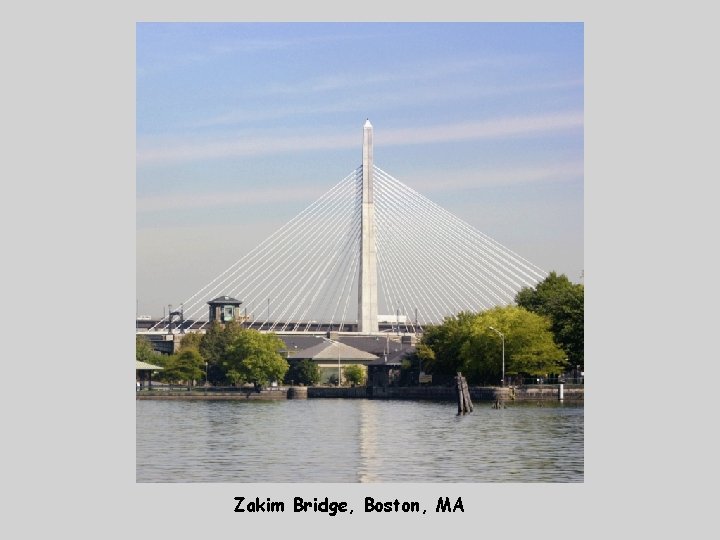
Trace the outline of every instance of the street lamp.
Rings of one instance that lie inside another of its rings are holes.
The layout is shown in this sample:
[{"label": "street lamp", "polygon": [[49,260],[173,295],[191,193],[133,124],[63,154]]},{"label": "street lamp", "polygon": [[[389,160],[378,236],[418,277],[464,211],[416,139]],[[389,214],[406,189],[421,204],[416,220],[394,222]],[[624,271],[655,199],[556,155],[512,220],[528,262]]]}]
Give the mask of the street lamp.
[{"label": "street lamp", "polygon": [[501,338],[502,340],[502,386],[504,386],[505,378],[505,343],[504,334],[499,331],[490,325],[488,328],[492,330],[498,334]]},{"label": "street lamp", "polygon": [[208,363],[206,360],[205,365],[205,376],[206,374],[205,385],[206,387],[209,386],[208,381]]},{"label": "street lamp", "polygon": [[320,338],[324,340],[334,344],[337,348],[338,352],[338,381],[337,386],[340,387],[341,375],[340,352],[340,343],[334,340],[320,336],[315,336],[316,338]]}]

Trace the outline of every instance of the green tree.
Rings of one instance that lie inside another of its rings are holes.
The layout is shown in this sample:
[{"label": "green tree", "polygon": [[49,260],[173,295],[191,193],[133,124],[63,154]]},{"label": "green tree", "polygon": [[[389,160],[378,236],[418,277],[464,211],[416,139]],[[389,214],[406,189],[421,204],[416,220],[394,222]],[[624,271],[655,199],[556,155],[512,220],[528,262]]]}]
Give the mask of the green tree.
[{"label": "green tree", "polygon": [[226,376],[229,381],[233,386],[235,385],[242,380],[242,375],[234,369],[230,369],[226,374]]},{"label": "green tree", "polygon": [[454,375],[461,369],[462,363],[460,353],[462,347],[472,329],[475,314],[468,312],[462,312],[455,316],[446,317],[441,325],[426,327],[422,340],[423,349],[418,348],[418,355],[422,360],[422,364],[424,372],[449,376]]},{"label": "green tree", "polygon": [[425,372],[428,372],[428,367],[433,365],[435,358],[435,354],[432,348],[422,341],[416,345],[416,354],[418,361],[418,365],[419,369]]},{"label": "green tree", "polygon": [[158,364],[161,354],[155,351],[152,345],[146,336],[136,335],[136,360],[152,364]]},{"label": "green tree", "polygon": [[515,300],[517,305],[535,313],[547,316],[551,321],[551,329],[554,335],[556,343],[564,350],[571,365],[584,365],[584,284],[572,284],[565,275],[559,275],[555,272],[551,272],[547,277],[534,288],[524,288],[517,293]]},{"label": "green tree", "polygon": [[360,385],[364,383],[366,375],[365,369],[361,366],[356,364],[346,366],[343,370],[343,374],[345,379],[353,386]]},{"label": "green tree", "polygon": [[261,333],[255,330],[241,328],[227,346],[227,351],[223,358],[223,365],[228,370],[233,369],[241,375],[243,381],[250,382],[262,387],[271,381],[281,381],[289,368],[288,361],[278,352],[284,348],[284,342],[274,333]]},{"label": "green tree", "polygon": [[190,388],[194,381],[200,378],[203,374],[204,360],[198,351],[191,349],[187,349],[176,354],[167,356],[162,362],[165,369],[161,373],[163,379],[172,382],[185,382]]},{"label": "green tree", "polygon": [[469,333],[463,342],[459,354],[463,370],[469,381],[482,384],[498,384],[502,379],[503,348],[503,339],[490,329],[491,326],[504,335],[505,355],[505,376],[542,375],[557,374],[562,373],[566,365],[564,352],[554,342],[548,318],[519,307],[508,306],[494,308],[476,315]]},{"label": "green tree", "polygon": [[417,352],[418,358],[422,357],[423,372],[451,376],[461,370],[470,382],[476,384],[497,384],[501,381],[503,369],[502,339],[488,327],[493,326],[504,335],[505,347],[505,375],[541,375],[561,373],[565,365],[565,354],[554,341],[549,318],[516,306],[494,308],[478,314],[464,312],[455,317],[447,317],[442,324],[428,329]]},{"label": "green tree", "polygon": [[292,363],[285,377],[286,383],[291,381],[294,383],[310,386],[316,385],[321,379],[321,372],[317,364],[310,359],[304,359],[300,361]]},{"label": "green tree", "polygon": [[179,350],[196,349],[199,353],[200,349],[200,345],[205,335],[195,332],[183,334],[183,336],[181,339]]},{"label": "green tree", "polygon": [[208,363],[208,378],[211,383],[219,383],[230,382],[227,376],[227,372],[230,364],[230,345],[235,338],[244,330],[240,324],[234,321],[223,324],[213,320],[208,330],[201,338],[198,348],[199,352]]}]

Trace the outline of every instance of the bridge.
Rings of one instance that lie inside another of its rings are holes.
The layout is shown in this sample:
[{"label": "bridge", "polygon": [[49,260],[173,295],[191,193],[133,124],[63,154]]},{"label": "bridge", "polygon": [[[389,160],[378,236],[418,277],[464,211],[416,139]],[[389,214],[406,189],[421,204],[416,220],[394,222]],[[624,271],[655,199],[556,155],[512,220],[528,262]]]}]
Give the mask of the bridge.
[{"label": "bridge", "polygon": [[137,328],[138,333],[175,334],[206,329],[213,317],[207,303],[218,298],[236,299],[234,317],[248,327],[285,334],[329,332],[351,332],[366,335],[388,332],[420,333],[425,325],[441,323],[444,318],[462,311],[480,311],[499,305],[511,304],[520,288],[534,286],[546,277],[546,272],[439,206],[373,163],[373,128],[368,119],[363,126],[362,163],[303,211],[181,303],[179,308],[158,321],[152,321]]}]

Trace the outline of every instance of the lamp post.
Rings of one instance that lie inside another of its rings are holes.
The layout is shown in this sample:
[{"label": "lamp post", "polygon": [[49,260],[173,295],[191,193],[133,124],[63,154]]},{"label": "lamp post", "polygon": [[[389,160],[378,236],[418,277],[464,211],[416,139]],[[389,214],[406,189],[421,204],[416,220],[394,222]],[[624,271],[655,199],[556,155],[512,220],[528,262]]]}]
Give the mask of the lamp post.
[{"label": "lamp post", "polygon": [[501,338],[502,340],[502,386],[504,386],[505,380],[505,343],[504,334],[499,331],[493,327],[492,326],[488,327],[488,328],[492,330],[498,334]]},{"label": "lamp post", "polygon": [[205,376],[206,374],[205,385],[206,387],[209,386],[208,381],[208,363],[206,360],[205,365]]}]

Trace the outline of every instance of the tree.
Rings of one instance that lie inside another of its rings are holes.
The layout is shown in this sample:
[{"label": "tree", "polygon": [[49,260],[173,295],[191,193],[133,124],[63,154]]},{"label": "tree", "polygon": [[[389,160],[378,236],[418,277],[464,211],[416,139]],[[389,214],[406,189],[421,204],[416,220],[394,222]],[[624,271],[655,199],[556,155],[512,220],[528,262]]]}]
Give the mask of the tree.
[{"label": "tree", "polygon": [[156,352],[147,337],[140,335],[136,335],[136,360],[152,364],[157,364],[161,355],[160,353]]},{"label": "tree", "polygon": [[423,337],[422,348],[418,346],[418,357],[423,359],[423,371],[448,377],[460,371],[464,373],[470,383],[498,384],[502,377],[503,367],[502,339],[488,327],[493,326],[504,335],[505,347],[505,375],[543,375],[563,372],[565,354],[554,342],[548,318],[519,307],[510,306],[495,308],[476,314],[464,312],[455,317],[447,317],[442,324],[429,329]]},{"label": "tree", "polygon": [[221,364],[227,359],[228,353],[228,345],[245,330],[235,321],[231,321],[227,323],[223,324],[215,320],[211,324],[208,330],[202,338],[199,348],[200,352],[207,361],[213,364]]},{"label": "tree", "polygon": [[470,332],[465,338],[459,354],[464,372],[469,380],[476,383],[485,383],[496,384],[502,379],[503,347],[503,339],[490,329],[491,326],[503,334],[505,349],[505,376],[541,375],[558,374],[562,372],[566,365],[564,352],[554,342],[548,318],[515,306],[493,308],[476,315]]},{"label": "tree", "polygon": [[559,275],[555,272],[551,272],[547,277],[534,288],[524,288],[517,293],[515,300],[517,305],[535,313],[547,316],[551,321],[551,329],[554,335],[556,343],[564,350],[571,365],[584,365],[584,284],[572,284],[565,275]]},{"label": "tree", "polygon": [[233,386],[238,385],[236,384],[242,380],[242,375],[234,369],[230,369],[226,374],[227,379],[228,379]]},{"label": "tree", "polygon": [[258,386],[265,386],[269,381],[281,381],[289,368],[288,361],[278,352],[284,348],[284,342],[274,333],[261,333],[255,330],[240,328],[228,344],[226,352],[223,356],[223,366],[228,370],[236,370],[241,376],[243,381],[251,382]]},{"label": "tree", "polygon": [[286,381],[309,386],[316,385],[321,379],[321,373],[317,364],[310,359],[304,359],[298,362],[294,362],[290,367],[285,377]]},{"label": "tree", "polygon": [[359,385],[364,383],[366,375],[365,369],[361,366],[356,364],[346,366],[343,370],[343,374],[345,379],[353,386]]},{"label": "tree", "polygon": [[432,366],[435,360],[435,354],[432,348],[423,341],[417,344],[415,353],[417,357],[418,361],[419,368],[424,371],[428,373],[428,367]]},{"label": "tree", "polygon": [[191,332],[183,335],[181,339],[179,350],[194,349],[200,352],[200,345],[205,335],[195,332]]},{"label": "tree", "polygon": [[193,381],[199,379],[203,374],[204,359],[197,350],[191,349],[187,349],[176,354],[168,356],[162,361],[164,369],[162,376],[163,379],[171,382],[179,382],[184,381],[188,387],[192,386]]},{"label": "tree", "polygon": [[213,321],[208,330],[201,338],[198,348],[199,352],[208,363],[208,378],[211,383],[220,383],[230,381],[227,375],[230,351],[229,350],[230,343],[244,330],[241,325],[234,321],[222,324],[217,321]]},{"label": "tree", "polygon": [[427,327],[423,336],[421,344],[417,350],[418,356],[422,361],[423,370],[428,373],[450,376],[454,376],[461,367],[460,350],[472,328],[475,314],[468,312],[462,312],[455,316],[446,317],[441,325]]}]

